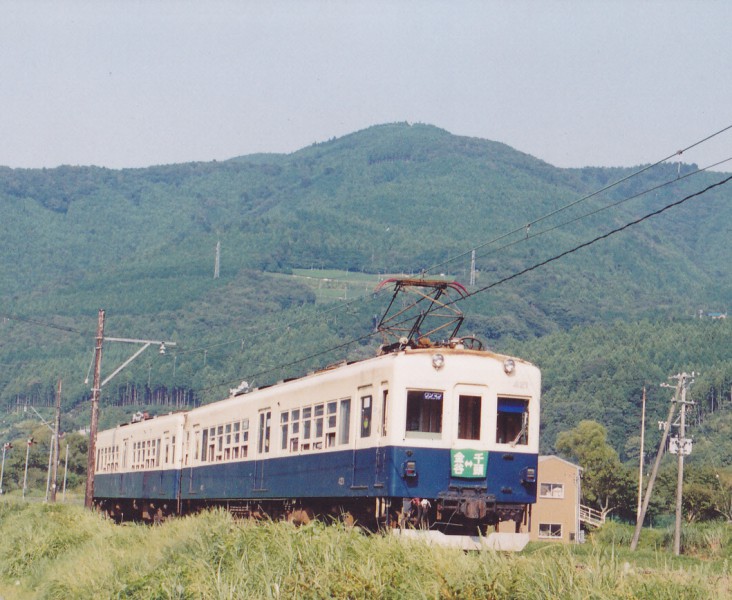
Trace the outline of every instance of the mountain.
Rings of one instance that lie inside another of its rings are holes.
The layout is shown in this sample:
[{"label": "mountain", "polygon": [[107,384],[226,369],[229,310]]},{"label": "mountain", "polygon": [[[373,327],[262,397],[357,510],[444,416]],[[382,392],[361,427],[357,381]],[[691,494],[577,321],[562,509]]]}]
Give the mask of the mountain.
[{"label": "mountain", "polygon": [[[724,178],[720,173],[696,173],[696,165],[664,164],[643,170],[610,168],[560,169],[497,142],[458,136],[432,126],[401,123],[377,126],[284,155],[251,155],[224,161],[117,170],[94,167],[0,170],[0,332],[0,405],[52,399],[57,378],[64,378],[65,406],[76,407],[89,391],[83,382],[92,353],[97,309],[107,310],[107,336],[177,342],[164,357],[146,354],[120,373],[104,392],[104,403],[161,399],[190,402],[216,399],[242,378],[264,383],[332,360],[368,354],[378,341],[370,340],[327,351],[368,333],[386,301],[369,293],[383,273],[445,274],[467,284],[470,274],[470,250],[476,248],[477,280],[471,291],[488,288],[463,303],[467,329],[504,348],[516,347],[531,353],[530,344],[583,327],[636,321],[671,322],[707,311],[726,311],[732,286],[728,223],[732,220],[732,185],[720,186],[641,223],[502,284],[491,285],[702,190]],[[104,352],[109,371],[135,349],[108,345]],[[213,278],[216,242],[221,243],[220,278]]]}]

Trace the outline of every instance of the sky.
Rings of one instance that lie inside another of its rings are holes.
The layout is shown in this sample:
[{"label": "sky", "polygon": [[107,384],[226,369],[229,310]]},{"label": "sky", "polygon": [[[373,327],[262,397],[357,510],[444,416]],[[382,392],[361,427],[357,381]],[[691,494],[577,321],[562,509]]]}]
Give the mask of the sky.
[{"label": "sky", "polygon": [[[265,152],[286,153],[378,124],[404,121],[432,124],[455,134],[498,141],[560,167],[631,166],[655,162],[732,125],[732,2],[711,0],[382,1],[378,0],[144,0],[0,0],[0,166],[29,168],[88,165],[122,168],[220,159]],[[703,167],[732,156],[732,129],[685,152],[679,159]]]}]

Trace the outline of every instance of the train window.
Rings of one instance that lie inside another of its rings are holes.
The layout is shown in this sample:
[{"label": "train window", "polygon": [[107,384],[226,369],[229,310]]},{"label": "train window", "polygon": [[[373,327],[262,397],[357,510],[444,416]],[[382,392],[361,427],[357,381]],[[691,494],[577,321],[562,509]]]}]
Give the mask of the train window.
[{"label": "train window", "polygon": [[[313,410],[314,418],[315,429],[314,434],[314,439],[317,440],[323,436],[323,424],[324,404],[319,404],[314,406]],[[322,448],[322,443],[314,442],[313,449]]]},{"label": "train window", "polygon": [[[314,438],[317,439],[321,438],[323,435],[323,417],[319,417],[315,419],[315,431]],[[316,447],[314,444],[314,448]]]},{"label": "train window", "polygon": [[382,403],[382,414],[381,435],[382,437],[387,435],[387,427],[388,405],[387,401],[388,399],[388,390],[383,390]]},{"label": "train window", "polygon": [[289,413],[285,412],[281,414],[281,449],[286,450],[288,446],[288,423]]},{"label": "train window", "polygon": [[361,398],[361,423],[360,438],[369,437],[371,434],[372,401],[372,395],[368,395]]},{"label": "train window", "polygon": [[260,454],[269,452],[270,448],[271,422],[271,411],[262,411],[260,413],[258,447],[258,451]]},{"label": "train window", "polygon": [[242,431],[245,431],[249,429],[249,419],[247,418],[248,419],[243,419],[241,423],[242,423]]},{"label": "train window", "polygon": [[[406,435],[413,437],[424,437],[419,434],[441,434],[442,424],[443,392],[439,391],[409,391],[407,394]],[[426,437],[440,437],[432,435]]]},{"label": "train window", "polygon": [[336,415],[337,411],[337,401],[328,402],[327,406],[328,422],[327,424],[328,428],[335,428],[337,419]]},{"label": "train window", "polygon": [[350,412],[351,398],[347,399],[340,400],[340,421],[339,444],[349,444],[350,422]]},{"label": "train window", "polygon": [[336,432],[328,432],[326,435],[326,448],[331,447],[335,445],[336,436]]},{"label": "train window", "polygon": [[498,397],[497,408],[497,420],[496,443],[502,443],[526,445],[528,442],[528,400],[521,399]]},{"label": "train window", "polygon": [[459,402],[458,431],[458,439],[464,439],[475,440],[480,439],[481,413],[481,396],[459,395]]},{"label": "train window", "polygon": [[300,416],[300,410],[291,410],[290,421],[291,434],[290,445],[290,451],[294,452],[298,451],[299,439],[298,437],[300,432],[300,424],[299,420]]},{"label": "train window", "polygon": [[[307,407],[302,409],[302,427],[303,429],[302,436],[304,440],[310,439],[311,435],[311,425],[312,407]],[[308,450],[310,446],[307,444],[303,444],[301,450]]]},{"label": "train window", "polygon": [[171,444],[172,442],[172,447],[171,462],[175,464],[176,448],[176,437],[172,435]]}]

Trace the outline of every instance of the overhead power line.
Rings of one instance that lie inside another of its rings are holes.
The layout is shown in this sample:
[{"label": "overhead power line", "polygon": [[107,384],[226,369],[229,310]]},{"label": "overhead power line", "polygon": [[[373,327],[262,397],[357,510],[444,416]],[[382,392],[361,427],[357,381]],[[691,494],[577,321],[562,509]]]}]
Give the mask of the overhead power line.
[{"label": "overhead power line", "polygon": [[[684,203],[691,199],[702,195],[713,189],[726,184],[732,180],[732,174],[726,178],[703,189],[662,207],[637,219],[554,256],[533,265],[481,288],[449,302],[445,302],[446,306],[460,302],[519,277],[589,246],[671,209]],[[284,368],[305,362],[325,354],[374,337],[379,332],[372,332],[340,344],[255,374],[256,377]],[[230,385],[232,381],[202,388],[197,391],[207,391],[225,385]]]},{"label": "overhead power line", "polygon": [[672,208],[680,205],[691,199],[702,195],[714,188],[721,186],[732,180],[732,175],[695,193],[689,195],[679,200],[641,217],[624,225],[576,246],[555,256],[549,258],[523,270],[503,278],[493,283],[468,293],[468,295],[453,301],[453,303],[473,296],[530,272],[602,240],[642,222],[652,217],[660,214]]},{"label": "overhead power line", "polygon": [[35,319],[2,313],[0,313],[0,318],[4,318],[12,321],[23,322],[34,325],[67,332],[79,334],[84,334],[86,333],[77,329],[46,322]]}]

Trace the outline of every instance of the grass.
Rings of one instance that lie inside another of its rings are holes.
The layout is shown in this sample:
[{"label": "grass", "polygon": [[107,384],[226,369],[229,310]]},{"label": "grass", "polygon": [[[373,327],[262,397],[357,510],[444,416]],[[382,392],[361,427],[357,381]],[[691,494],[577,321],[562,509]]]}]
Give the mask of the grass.
[{"label": "grass", "polygon": [[[33,598],[45,599],[120,598],[161,599],[309,599],[332,598],[368,599],[639,598],[697,598],[728,597],[732,593],[729,561],[721,548],[730,539],[723,529],[718,554],[671,557],[667,551],[645,547],[636,554],[615,543],[626,534],[622,530],[606,533],[581,546],[534,544],[521,554],[502,554],[488,551],[469,553],[402,541],[388,535],[366,535],[357,529],[314,523],[298,528],[286,523],[254,523],[235,520],[225,512],[215,511],[167,522],[157,527],[138,525],[118,526],[77,506],[56,506],[8,501],[0,503],[0,596],[6,600]],[[700,534],[710,548],[718,542]]]}]

